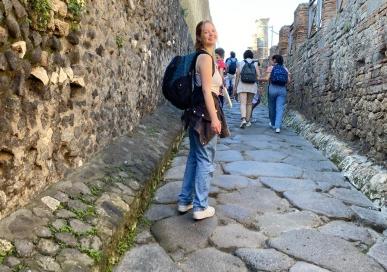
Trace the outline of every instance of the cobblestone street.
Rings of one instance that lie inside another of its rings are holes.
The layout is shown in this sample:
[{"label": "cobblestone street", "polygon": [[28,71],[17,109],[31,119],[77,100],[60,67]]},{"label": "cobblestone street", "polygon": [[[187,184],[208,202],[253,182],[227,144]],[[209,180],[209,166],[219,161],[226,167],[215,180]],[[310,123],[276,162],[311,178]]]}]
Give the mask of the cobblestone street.
[{"label": "cobblestone street", "polygon": [[184,215],[179,215],[176,210],[176,200],[181,186],[188,149],[188,138],[185,139],[164,178],[166,182],[157,191],[138,233],[135,246],[126,253],[114,271],[118,272],[129,271],[196,271],[200,272],[231,271],[272,271],[313,272],[333,271],[354,272],[381,272],[387,270],[387,219],[374,207],[372,202],[349,183],[333,163],[328,160],[308,142],[289,129],[284,128],[279,135],[269,128],[266,107],[260,106],[253,112],[257,122],[247,129],[239,129],[239,105],[235,104],[233,109],[226,112],[232,136],[218,141],[216,159],[217,168],[211,185],[210,204],[216,208],[216,215],[212,218],[200,221],[193,221],[191,211]]}]

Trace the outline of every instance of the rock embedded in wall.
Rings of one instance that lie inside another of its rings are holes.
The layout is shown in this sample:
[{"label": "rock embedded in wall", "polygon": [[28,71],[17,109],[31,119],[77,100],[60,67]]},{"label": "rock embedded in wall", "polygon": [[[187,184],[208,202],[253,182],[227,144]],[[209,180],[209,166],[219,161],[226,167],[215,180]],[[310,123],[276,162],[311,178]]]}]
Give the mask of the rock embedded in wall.
[{"label": "rock embedded in wall", "polygon": [[0,218],[27,202],[49,184],[57,181],[74,168],[83,165],[91,156],[116,138],[133,130],[143,116],[153,111],[163,101],[160,89],[161,80],[165,66],[175,54],[183,54],[192,49],[193,45],[178,0],[132,1],[118,0],[113,4],[107,1],[98,0],[84,7],[82,0],[71,0],[67,1],[53,0],[51,8],[47,13],[39,13],[30,2],[15,0],[3,0],[0,6],[0,111]]}]

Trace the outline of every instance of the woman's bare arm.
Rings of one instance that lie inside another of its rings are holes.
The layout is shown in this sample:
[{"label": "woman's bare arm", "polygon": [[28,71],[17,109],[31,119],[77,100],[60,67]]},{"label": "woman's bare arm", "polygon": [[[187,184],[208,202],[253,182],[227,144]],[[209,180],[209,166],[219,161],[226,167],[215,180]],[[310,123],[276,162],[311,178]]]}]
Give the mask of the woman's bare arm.
[{"label": "woman's bare arm", "polygon": [[200,54],[197,61],[202,84],[202,89],[206,107],[211,119],[211,127],[215,133],[219,134],[221,130],[221,124],[218,118],[211,90],[212,80],[212,72],[213,62],[211,56],[204,54]]}]

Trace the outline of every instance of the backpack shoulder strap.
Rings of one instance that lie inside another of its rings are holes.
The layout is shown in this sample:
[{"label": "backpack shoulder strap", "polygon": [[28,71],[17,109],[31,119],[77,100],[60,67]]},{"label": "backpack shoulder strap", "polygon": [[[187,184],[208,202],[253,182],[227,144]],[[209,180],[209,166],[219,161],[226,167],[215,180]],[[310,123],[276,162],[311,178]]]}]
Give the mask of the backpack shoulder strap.
[{"label": "backpack shoulder strap", "polygon": [[254,65],[254,62],[249,63],[249,62],[246,61],[248,60],[244,60],[245,64],[247,64],[247,66],[251,67],[249,66]]},{"label": "backpack shoulder strap", "polygon": [[[198,58],[197,57],[202,54],[206,54],[210,56],[212,60],[212,75],[214,75],[215,71],[215,65],[214,61],[213,56],[206,51],[204,50],[199,50],[197,53],[196,59]],[[196,65],[196,60],[195,61],[195,67]]]}]

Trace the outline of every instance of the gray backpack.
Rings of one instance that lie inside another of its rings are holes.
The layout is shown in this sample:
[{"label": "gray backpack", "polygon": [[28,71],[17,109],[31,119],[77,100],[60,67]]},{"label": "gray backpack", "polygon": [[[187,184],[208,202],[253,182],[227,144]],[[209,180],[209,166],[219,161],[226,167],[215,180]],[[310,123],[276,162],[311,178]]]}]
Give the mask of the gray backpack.
[{"label": "gray backpack", "polygon": [[256,67],[255,69],[254,61],[250,63],[245,60],[244,59],[245,64],[243,66],[241,73],[241,81],[244,83],[255,83],[257,80]]}]

